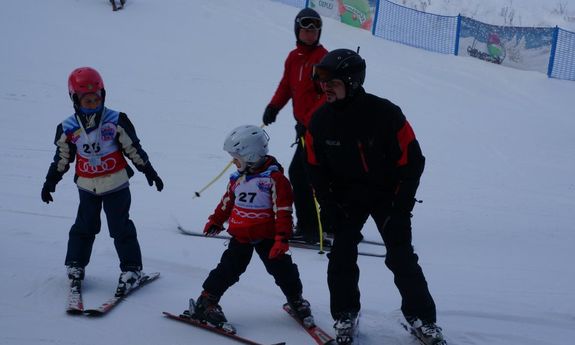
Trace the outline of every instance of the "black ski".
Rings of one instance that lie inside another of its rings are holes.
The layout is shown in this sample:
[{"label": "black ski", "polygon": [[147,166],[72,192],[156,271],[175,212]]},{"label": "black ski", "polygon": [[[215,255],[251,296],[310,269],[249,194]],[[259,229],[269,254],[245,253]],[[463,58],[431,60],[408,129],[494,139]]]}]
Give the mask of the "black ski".
[{"label": "black ski", "polygon": [[[186,310],[183,314],[177,315],[166,312],[162,312],[166,317],[173,320],[177,320],[199,328],[227,337],[241,343],[251,345],[264,345],[262,344],[240,336],[235,333],[225,329],[211,325],[190,317]],[[272,345],[285,345],[285,342],[279,342]]]},{"label": "black ski", "polygon": [[66,312],[69,314],[81,314],[84,312],[83,305],[81,286],[82,281],[79,279],[71,279],[69,289],[68,295]]},{"label": "black ski", "polygon": [[[320,250],[321,249],[319,245],[320,244],[312,244],[304,242],[296,241],[289,241],[290,247],[292,247],[306,249]],[[382,254],[370,252],[366,252],[360,251],[359,250],[358,255],[362,256],[366,256],[375,257],[385,258],[386,254]],[[323,250],[330,250],[331,246],[323,246]]]},{"label": "black ski", "polygon": [[[229,240],[232,238],[228,235],[224,235],[220,234],[211,236],[207,236],[202,233],[198,232],[191,231],[183,228],[183,227],[178,225],[178,229],[182,234],[190,236],[209,238],[213,238],[220,239]],[[289,240],[290,246],[297,248],[308,249],[320,250],[319,244],[310,244],[306,242],[297,240]],[[362,256],[379,257],[384,258],[386,254],[381,254],[377,253],[361,251],[357,254]],[[331,246],[323,246],[323,250],[329,250]],[[368,241],[364,243],[369,243]]]},{"label": "black ski", "polygon": [[283,309],[298,322],[299,325],[303,327],[306,332],[314,339],[317,344],[322,345],[337,345],[335,339],[328,334],[315,324],[311,327],[306,327],[300,319],[296,315],[287,303],[283,305]]},{"label": "black ski", "polygon": [[87,309],[83,311],[85,315],[92,316],[103,316],[111,310],[135,291],[155,280],[161,275],[158,271],[154,273],[146,274],[141,279],[138,286],[130,290],[125,294],[121,296],[115,296],[109,299],[98,307],[91,309]]}]

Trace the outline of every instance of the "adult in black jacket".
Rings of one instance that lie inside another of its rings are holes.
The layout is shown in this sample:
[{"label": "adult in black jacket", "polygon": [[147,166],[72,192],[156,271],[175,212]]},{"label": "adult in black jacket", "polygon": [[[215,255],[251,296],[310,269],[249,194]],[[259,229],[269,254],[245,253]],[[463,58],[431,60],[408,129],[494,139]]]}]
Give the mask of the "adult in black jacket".
[{"label": "adult in black jacket", "polygon": [[356,52],[345,49],[337,49],[327,54],[315,68],[314,73],[327,97],[327,102],[315,112],[310,123],[308,139],[310,173],[315,191],[321,206],[322,221],[334,234],[334,241],[329,257],[328,273],[331,313],[336,322],[334,326],[338,337],[343,342],[352,337],[354,324],[360,309],[359,270],[357,263],[358,245],[362,238],[361,230],[368,217],[373,217],[385,244],[387,252],[385,262],[394,275],[394,281],[402,297],[401,309],[406,319],[416,331],[433,342],[442,340],[441,329],[436,326],[436,308],[412,245],[411,222],[411,212],[415,203],[415,195],[424,167],[425,160],[412,128],[399,107],[388,100],[366,93],[362,86],[365,76],[365,62]]}]

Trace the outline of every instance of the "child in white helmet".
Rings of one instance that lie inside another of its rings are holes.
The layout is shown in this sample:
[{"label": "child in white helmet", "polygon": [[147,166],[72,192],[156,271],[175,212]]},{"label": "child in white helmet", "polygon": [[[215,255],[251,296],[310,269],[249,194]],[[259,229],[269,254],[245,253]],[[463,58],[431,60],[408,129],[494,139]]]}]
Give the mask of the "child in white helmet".
[{"label": "child in white helmet", "polygon": [[286,253],[289,249],[288,240],[292,231],[292,205],[293,199],[291,185],[283,173],[283,169],[274,157],[267,154],[269,137],[265,131],[257,126],[246,125],[235,128],[227,137],[224,144],[224,150],[230,154],[238,170],[232,174],[225,193],[214,212],[209,218],[204,230],[205,236],[213,236],[224,230],[224,223],[228,222],[228,232],[232,237],[217,266],[209,275],[202,285],[203,291],[195,303],[191,300],[190,313],[192,317],[219,326],[228,322],[218,302],[227,289],[239,280],[240,275],[245,271],[255,250],[265,266],[286,297],[289,305],[306,326],[310,327],[314,325],[309,302],[302,298],[302,286],[297,266]]}]

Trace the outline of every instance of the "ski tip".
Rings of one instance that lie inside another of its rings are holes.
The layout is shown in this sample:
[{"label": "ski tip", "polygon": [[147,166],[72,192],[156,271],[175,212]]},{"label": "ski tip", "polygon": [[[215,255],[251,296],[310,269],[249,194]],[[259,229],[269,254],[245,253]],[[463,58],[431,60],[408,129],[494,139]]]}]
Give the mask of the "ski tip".
[{"label": "ski tip", "polygon": [[84,310],[80,309],[67,309],[66,312],[68,315],[80,315],[84,313]]}]

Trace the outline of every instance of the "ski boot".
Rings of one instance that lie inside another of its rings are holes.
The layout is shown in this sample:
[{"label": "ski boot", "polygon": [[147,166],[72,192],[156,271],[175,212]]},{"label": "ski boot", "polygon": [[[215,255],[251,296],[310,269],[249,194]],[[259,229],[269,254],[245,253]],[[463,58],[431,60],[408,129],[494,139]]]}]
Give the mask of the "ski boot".
[{"label": "ski boot", "polygon": [[220,327],[228,322],[223,312],[221,307],[218,303],[219,301],[219,297],[212,295],[205,291],[203,291],[195,303],[193,299],[190,300],[190,308],[189,313],[192,318],[211,324],[216,327]]},{"label": "ski boot", "polygon": [[414,317],[406,317],[406,319],[409,324],[411,328],[410,332],[416,337],[424,344],[429,345],[447,345],[442,333],[442,329],[433,322],[423,321],[418,318]]},{"label": "ski boot", "polygon": [[315,326],[314,318],[311,313],[310,303],[306,300],[300,295],[293,298],[288,298],[287,301],[289,306],[295,314],[296,316],[302,323],[305,328],[310,328]]},{"label": "ski boot", "polygon": [[135,288],[139,285],[140,279],[142,278],[143,274],[141,270],[136,270],[132,271],[125,271],[121,273],[119,279],[118,284],[115,295],[117,297],[123,296],[127,294],[131,290]]},{"label": "ski boot", "polygon": [[342,312],[339,316],[335,321],[334,326],[336,337],[336,344],[341,345],[350,345],[354,343],[354,340],[357,334],[358,313],[354,312]]},{"label": "ski boot", "polygon": [[72,264],[68,266],[67,267],[67,274],[69,279],[72,280],[82,280],[84,279],[85,271],[84,267],[80,267],[73,264]]}]

